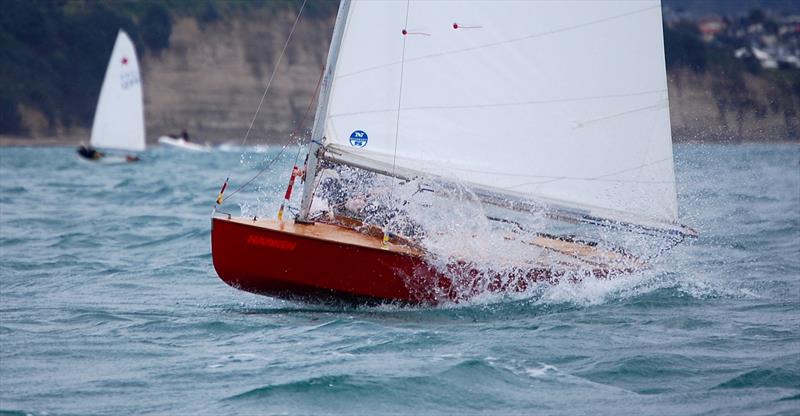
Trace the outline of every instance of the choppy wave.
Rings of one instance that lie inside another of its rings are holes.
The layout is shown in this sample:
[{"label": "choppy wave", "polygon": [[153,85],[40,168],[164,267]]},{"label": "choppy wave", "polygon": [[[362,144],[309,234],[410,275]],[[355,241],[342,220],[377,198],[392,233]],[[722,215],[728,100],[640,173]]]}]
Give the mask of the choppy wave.
[{"label": "choppy wave", "polygon": [[[460,302],[440,306],[307,304],[262,297],[231,289],[216,277],[209,253],[209,212],[224,179],[230,176],[229,193],[255,175],[280,149],[255,154],[252,149],[189,155],[157,149],[147,150],[139,164],[100,165],[80,162],[70,149],[0,149],[0,338],[0,413],[11,414],[331,414],[487,414],[616,414],[620,412],[644,414],[794,414],[800,395],[800,365],[794,352],[800,348],[800,172],[800,148],[793,146],[677,146],[676,153],[681,219],[700,230],[700,237],[653,259],[648,269],[617,279],[534,285],[521,293],[488,293]],[[461,237],[509,231],[483,220],[483,207],[466,204],[461,209],[439,210],[428,225],[443,232],[430,234],[425,246],[443,257],[448,253],[499,254],[493,240]],[[297,149],[290,149],[276,159],[276,164],[224,205],[225,210],[275,216]],[[643,253],[659,245],[646,239],[625,241]],[[410,202],[409,210],[429,209],[434,202],[426,195],[419,207]],[[534,231],[541,230],[540,218],[523,224]]]}]

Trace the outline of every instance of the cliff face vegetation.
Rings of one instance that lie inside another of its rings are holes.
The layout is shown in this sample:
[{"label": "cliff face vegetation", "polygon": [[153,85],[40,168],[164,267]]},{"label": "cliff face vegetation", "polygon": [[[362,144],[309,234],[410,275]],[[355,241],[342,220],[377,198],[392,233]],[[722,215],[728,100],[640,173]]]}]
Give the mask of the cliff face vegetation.
[{"label": "cliff face vegetation", "polygon": [[[131,0],[5,0],[0,18],[0,107],[0,135],[25,138],[55,137],[70,141],[87,137],[108,60],[118,29],[126,30],[136,45],[142,71],[147,137],[151,141],[162,135],[188,129],[195,138],[216,140],[242,137],[250,123],[297,13],[299,3],[289,0],[233,2],[210,0],[203,2]],[[252,131],[264,140],[282,140],[300,120],[310,99],[325,60],[337,3],[325,0],[307,0],[303,13]]]},{"label": "cliff face vegetation", "polygon": [[[297,13],[297,4],[284,2],[170,2],[6,0],[0,23],[0,135],[26,137],[87,137],[107,60],[118,28],[126,29],[137,45],[142,66],[148,140],[184,129],[201,141],[241,140],[248,128]],[[686,27],[666,27],[665,36],[673,133],[676,140],[718,140],[771,141],[800,140],[800,69],[765,70],[733,57],[733,49],[702,43],[694,30]],[[336,3],[322,0],[307,5],[253,127],[250,140],[282,142],[301,122],[324,65],[336,10]],[[314,109],[302,125],[310,128]]]}]

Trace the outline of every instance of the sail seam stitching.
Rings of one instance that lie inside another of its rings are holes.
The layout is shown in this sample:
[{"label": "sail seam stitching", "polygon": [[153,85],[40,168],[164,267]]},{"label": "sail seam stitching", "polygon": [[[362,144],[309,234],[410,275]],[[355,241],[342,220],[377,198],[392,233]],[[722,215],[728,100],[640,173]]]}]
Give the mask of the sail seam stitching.
[{"label": "sail seam stitching", "polygon": [[[481,108],[503,107],[542,104],[570,102],[583,101],[588,101],[601,99],[630,97],[668,92],[666,89],[652,90],[632,93],[598,96],[545,100],[537,100],[503,103],[444,106],[426,106],[406,107],[399,109],[405,111],[431,110],[442,109],[458,109]],[[352,112],[335,114],[329,115],[329,118],[366,114],[381,113],[399,111],[396,109],[383,109],[381,110],[371,110],[359,112]]]},{"label": "sail seam stitching", "polygon": [[264,92],[243,139],[241,145],[244,146],[254,125],[254,124],[261,109],[264,101],[282,61],[284,55],[304,9],[307,0],[304,0],[300,7],[300,9],[293,24],[274,67],[271,75]]}]

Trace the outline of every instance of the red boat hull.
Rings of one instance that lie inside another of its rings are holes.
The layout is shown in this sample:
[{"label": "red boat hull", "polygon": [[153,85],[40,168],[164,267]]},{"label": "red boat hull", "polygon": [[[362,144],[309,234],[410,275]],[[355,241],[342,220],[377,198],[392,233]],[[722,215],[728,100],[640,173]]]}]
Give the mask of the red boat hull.
[{"label": "red boat hull", "polygon": [[297,233],[247,225],[239,222],[217,218],[212,218],[212,252],[214,266],[221,279],[231,286],[251,292],[284,298],[335,298],[358,301],[368,300],[414,302],[437,302],[436,288],[447,287],[447,282],[433,269],[429,267],[418,257],[411,254],[327,240]]},{"label": "red boat hull", "polygon": [[[453,262],[441,272],[427,262],[422,251],[402,245],[383,246],[379,238],[366,236],[349,229],[328,224],[299,224],[269,220],[251,220],[213,217],[212,222],[212,254],[214,267],[222,280],[236,288],[255,293],[289,299],[334,299],[357,302],[368,301],[436,304],[446,300],[458,301],[486,291],[524,291],[532,282],[557,280],[563,274],[546,267],[517,270],[518,277],[480,272],[464,262]],[[599,277],[608,277],[609,270],[598,268],[592,272]]]}]

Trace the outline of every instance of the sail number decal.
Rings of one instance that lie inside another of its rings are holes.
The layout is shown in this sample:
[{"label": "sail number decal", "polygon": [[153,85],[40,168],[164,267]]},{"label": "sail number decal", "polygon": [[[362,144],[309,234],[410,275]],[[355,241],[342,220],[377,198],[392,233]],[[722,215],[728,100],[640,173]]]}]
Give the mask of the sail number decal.
[{"label": "sail number decal", "polygon": [[368,137],[367,133],[361,130],[357,130],[352,132],[349,139],[351,146],[355,147],[362,148],[366,146],[368,141]]},{"label": "sail number decal", "polygon": [[120,81],[122,89],[127,89],[136,85],[140,82],[138,73],[135,71],[128,72],[124,72],[120,74]]}]

